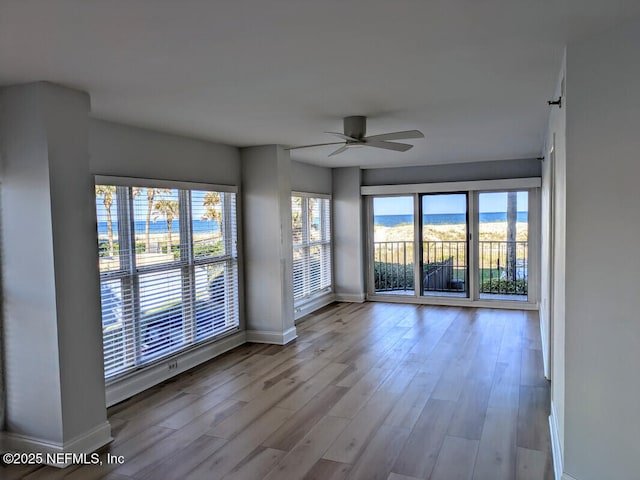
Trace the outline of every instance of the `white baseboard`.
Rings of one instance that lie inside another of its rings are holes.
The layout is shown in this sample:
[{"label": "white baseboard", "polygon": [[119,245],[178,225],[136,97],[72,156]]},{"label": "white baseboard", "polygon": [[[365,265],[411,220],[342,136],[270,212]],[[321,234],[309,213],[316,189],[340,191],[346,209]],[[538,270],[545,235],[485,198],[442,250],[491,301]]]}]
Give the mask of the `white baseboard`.
[{"label": "white baseboard", "polygon": [[356,303],[363,303],[365,300],[365,296],[362,292],[362,294],[340,294],[336,293],[335,296],[335,301],[339,302]]},{"label": "white baseboard", "polygon": [[289,329],[283,333],[283,344],[287,344],[297,338],[297,331],[295,326]]},{"label": "white baseboard", "polygon": [[305,316],[336,301],[335,294],[331,293],[327,293],[325,294],[309,300],[299,305],[294,308],[294,318],[296,321]]},{"label": "white baseboard", "polygon": [[43,454],[44,463],[51,466],[62,468],[68,467],[71,463],[56,463],[47,461],[46,454],[59,454],[63,453],[84,454],[90,454],[112,441],[110,422],[106,421],[84,433],[68,441],[62,443],[52,442],[37,438],[8,432],[3,432],[2,439],[2,452],[38,453]]},{"label": "white baseboard", "polygon": [[563,465],[562,450],[560,444],[558,432],[557,417],[554,404],[555,403],[551,402],[551,414],[549,417],[549,423],[553,461],[555,480],[576,480],[563,474]]},{"label": "white baseboard", "polygon": [[572,476],[565,473],[563,473],[561,479],[562,480],[578,480],[574,477],[572,477]]},{"label": "white baseboard", "polygon": [[297,332],[295,326],[283,332],[273,331],[247,330],[246,333],[247,342],[272,344],[281,345],[285,345],[296,338],[297,338]]},{"label": "white baseboard", "polygon": [[533,303],[514,301],[486,300],[473,300],[469,298],[447,297],[427,296],[417,297],[412,295],[378,294],[374,293],[366,296],[367,301],[372,301],[388,303],[398,303],[443,306],[466,307],[475,307],[510,310],[533,311],[538,310],[538,305]]},{"label": "white baseboard", "polygon": [[[222,338],[219,340],[185,352],[148,367],[106,386],[106,406],[111,406],[166,380],[175,376],[243,344],[248,340],[245,331],[241,331]],[[177,368],[169,369],[169,365],[177,362]]]},{"label": "white baseboard", "polygon": [[547,342],[548,337],[547,334],[547,325],[542,308],[540,308],[539,313],[539,318],[542,350],[544,375],[547,380],[551,380],[551,375],[549,361],[549,346]]}]

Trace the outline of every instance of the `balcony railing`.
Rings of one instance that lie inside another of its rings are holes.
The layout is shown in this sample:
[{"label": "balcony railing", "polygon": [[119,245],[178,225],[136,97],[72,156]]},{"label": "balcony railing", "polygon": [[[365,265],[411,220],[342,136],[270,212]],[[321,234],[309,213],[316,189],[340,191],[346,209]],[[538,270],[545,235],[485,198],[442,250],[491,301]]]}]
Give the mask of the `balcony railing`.
[{"label": "balcony railing", "polygon": [[423,241],[423,288],[424,292],[446,292],[459,294],[466,292],[467,252],[467,241]]},{"label": "balcony railing", "polygon": [[414,280],[413,255],[414,245],[412,241],[388,241],[386,242],[374,242],[374,280],[376,292],[403,291],[413,291],[414,287]]},{"label": "balcony railing", "polygon": [[[528,292],[528,241],[480,241],[478,255],[479,281],[479,293],[487,295],[526,296]],[[424,293],[435,292],[445,292],[444,294],[459,294],[467,291],[467,241],[424,241],[422,245],[423,264],[422,279],[422,288]],[[374,242],[374,286],[376,292],[388,292],[412,294],[414,290],[414,243],[410,241]]]},{"label": "balcony railing", "polygon": [[[423,256],[422,287],[424,292],[454,292],[458,293],[466,291],[466,241],[425,241],[422,246]],[[414,243],[410,241],[388,241],[386,242],[374,242],[374,284],[376,292],[405,292],[410,293],[414,291]]]},{"label": "balcony railing", "polygon": [[479,258],[480,280],[479,290],[481,294],[511,295],[518,296],[527,296],[528,292],[528,241],[479,241]]}]

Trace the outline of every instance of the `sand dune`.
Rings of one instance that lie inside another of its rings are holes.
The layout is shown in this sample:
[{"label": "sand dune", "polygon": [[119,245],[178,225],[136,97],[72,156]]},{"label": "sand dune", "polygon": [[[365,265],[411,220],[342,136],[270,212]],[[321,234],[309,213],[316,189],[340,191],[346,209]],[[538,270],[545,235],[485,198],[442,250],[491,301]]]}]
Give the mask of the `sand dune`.
[{"label": "sand dune", "polygon": [[[432,225],[428,226],[423,229],[423,241],[443,241],[466,240],[466,227],[460,224],[454,225],[446,225]],[[374,239],[376,242],[385,241],[413,241],[414,229],[412,224],[404,224],[391,227],[376,225],[374,228]],[[480,224],[479,240],[484,241],[502,241],[506,240],[507,227],[506,222],[489,222]],[[527,241],[528,237],[527,224],[523,222],[518,222],[516,241]]]}]

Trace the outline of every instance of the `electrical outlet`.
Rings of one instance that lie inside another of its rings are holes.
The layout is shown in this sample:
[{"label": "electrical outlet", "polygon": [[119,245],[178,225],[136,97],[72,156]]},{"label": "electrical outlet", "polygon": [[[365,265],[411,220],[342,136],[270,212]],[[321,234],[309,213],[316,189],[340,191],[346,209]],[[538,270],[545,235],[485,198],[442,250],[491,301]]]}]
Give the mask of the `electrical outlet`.
[{"label": "electrical outlet", "polygon": [[177,369],[178,365],[177,360],[175,360],[168,363],[168,368],[169,370],[173,370]]}]

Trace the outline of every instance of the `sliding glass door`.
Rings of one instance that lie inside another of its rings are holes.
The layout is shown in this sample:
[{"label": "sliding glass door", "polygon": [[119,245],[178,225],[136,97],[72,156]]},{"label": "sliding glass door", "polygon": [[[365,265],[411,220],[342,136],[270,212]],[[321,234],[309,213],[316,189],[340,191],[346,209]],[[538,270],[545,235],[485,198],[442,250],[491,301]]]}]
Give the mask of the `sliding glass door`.
[{"label": "sliding glass door", "polygon": [[468,222],[466,193],[451,194],[414,196],[396,196],[376,197],[372,198],[373,230],[372,255],[373,259],[373,289],[375,294],[390,295],[417,295],[468,297],[467,247]]},{"label": "sliding glass door", "polygon": [[497,304],[508,302],[536,303],[538,298],[537,281],[538,244],[534,232],[539,231],[538,210],[538,189],[525,189],[481,191],[477,190],[389,195],[369,194],[369,253],[368,296],[395,299],[411,297],[424,302],[463,304],[474,302]]},{"label": "sliding glass door", "polygon": [[468,271],[467,267],[468,235],[468,202],[466,193],[453,193],[451,194],[426,194],[421,196],[421,227],[422,289],[423,295],[434,296],[468,297]]},{"label": "sliding glass door", "polygon": [[489,299],[528,301],[529,269],[529,193],[525,191],[502,192],[483,192],[478,194],[478,261],[479,299]]},{"label": "sliding glass door", "polygon": [[414,196],[398,196],[396,197],[377,197],[372,199],[373,229],[372,258],[373,262],[373,288],[376,294],[397,295],[414,295],[414,244],[415,240],[414,211]]}]

